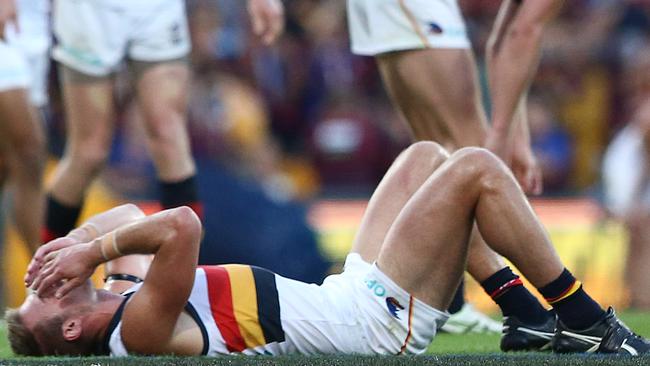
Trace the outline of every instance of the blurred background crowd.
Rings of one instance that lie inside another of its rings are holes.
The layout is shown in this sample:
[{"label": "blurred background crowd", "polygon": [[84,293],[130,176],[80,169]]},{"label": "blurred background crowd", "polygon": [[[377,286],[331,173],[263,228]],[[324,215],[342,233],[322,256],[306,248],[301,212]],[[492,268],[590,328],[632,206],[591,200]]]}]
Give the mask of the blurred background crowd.
[{"label": "blurred background crowd", "polygon": [[[201,252],[203,256],[218,258],[220,262],[235,261],[251,254],[251,246],[243,243],[263,243],[273,230],[274,242],[288,242],[275,258],[264,258],[254,264],[265,265],[283,274],[315,281],[326,272],[326,262],[315,251],[306,256],[284,256],[288,252],[295,252],[297,245],[315,240],[305,217],[310,203],[323,198],[367,198],[397,153],[410,142],[409,132],[385,94],[373,59],[350,54],[344,0],[285,0],[287,23],[285,34],[274,47],[263,46],[251,35],[244,1],[218,0],[187,0],[193,49],[191,59],[193,74],[189,111],[189,128],[202,182],[200,191],[206,202],[206,241],[226,243],[241,253],[214,252],[217,244]],[[533,145],[544,171],[545,197],[585,195],[604,201],[607,179],[603,179],[603,162],[612,139],[628,126],[629,133],[650,142],[650,32],[650,0],[574,0],[566,3],[560,17],[547,28],[541,62],[529,98],[529,116]],[[118,76],[115,102],[119,109],[118,127],[109,166],[102,179],[121,197],[130,201],[152,200],[155,195],[155,173],[143,143],[141,118],[125,73]],[[483,79],[485,44],[501,0],[460,0]],[[58,83],[52,83],[48,121],[50,152],[60,156],[65,142],[65,126]],[[646,175],[634,161],[627,165],[614,164],[613,175],[619,178],[632,169]],[[639,209],[634,216],[640,227],[650,218],[650,209]],[[282,262],[282,267],[270,265],[263,260]],[[606,206],[616,211],[616,201]],[[277,220],[265,230],[267,220]],[[52,81],[58,78],[54,67]],[[219,201],[219,208],[209,205]],[[624,217],[626,212],[613,212]],[[290,217],[282,223],[280,217]]]},{"label": "blurred background crowd", "polygon": [[[250,34],[244,2],[221,0],[190,0],[188,4],[193,44],[192,59],[194,75],[190,100],[190,127],[196,159],[215,161],[237,177],[260,183],[268,196],[278,200],[308,200],[317,196],[347,196],[364,195],[372,190],[395,155],[409,140],[408,131],[389,103],[381,85],[373,59],[350,54],[344,1],[290,0],[286,2],[287,32],[276,47],[263,47]],[[545,195],[596,194],[601,191],[601,166],[604,153],[612,137],[634,118],[650,91],[650,2],[641,0],[616,1],[598,0],[576,0],[567,3],[561,15],[547,30],[541,63],[530,96],[529,114],[534,147],[544,169]],[[115,186],[134,198],[145,198],[148,190],[141,171],[151,171],[137,126],[138,112],[133,105],[128,83],[124,83],[116,98],[122,112],[120,118],[121,132],[117,138],[109,179],[114,179]],[[486,39],[501,1],[460,0],[478,60],[482,66]],[[51,123],[54,151],[63,145],[63,120],[55,112]],[[59,99],[53,97],[54,107]]]}]

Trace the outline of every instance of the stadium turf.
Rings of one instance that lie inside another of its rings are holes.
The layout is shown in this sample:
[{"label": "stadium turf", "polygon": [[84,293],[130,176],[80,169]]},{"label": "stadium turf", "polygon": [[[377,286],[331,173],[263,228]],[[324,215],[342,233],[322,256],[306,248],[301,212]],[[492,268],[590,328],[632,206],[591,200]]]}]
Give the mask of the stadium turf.
[{"label": "stadium turf", "polygon": [[[499,335],[490,336],[470,334],[453,336],[445,334],[439,335],[430,347],[428,355],[415,357],[379,357],[337,356],[305,357],[301,356],[279,357],[250,357],[242,356],[211,358],[163,357],[132,357],[120,359],[98,358],[48,358],[44,359],[28,358],[17,358],[13,356],[6,341],[5,329],[3,325],[0,329],[0,366],[9,365],[49,365],[136,366],[181,365],[185,366],[204,365],[290,365],[294,366],[313,365],[331,366],[398,365],[509,366],[522,365],[534,365],[553,366],[557,365],[580,366],[622,365],[627,366],[650,366],[650,357],[635,358],[593,355],[589,356],[582,355],[562,356],[544,353],[506,354],[499,353],[498,347]],[[650,337],[650,313],[625,312],[620,317],[639,334]]]}]

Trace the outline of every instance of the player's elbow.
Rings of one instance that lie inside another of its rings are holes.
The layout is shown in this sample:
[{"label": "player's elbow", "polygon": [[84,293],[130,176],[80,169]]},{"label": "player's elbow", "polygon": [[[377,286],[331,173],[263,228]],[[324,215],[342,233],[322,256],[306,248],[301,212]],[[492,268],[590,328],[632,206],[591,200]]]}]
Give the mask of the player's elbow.
[{"label": "player's elbow", "polygon": [[200,240],[202,225],[200,220],[196,213],[190,208],[186,206],[182,206],[177,208],[172,209],[169,215],[169,222],[174,234],[175,240],[179,240],[183,242],[189,242],[198,244]]}]

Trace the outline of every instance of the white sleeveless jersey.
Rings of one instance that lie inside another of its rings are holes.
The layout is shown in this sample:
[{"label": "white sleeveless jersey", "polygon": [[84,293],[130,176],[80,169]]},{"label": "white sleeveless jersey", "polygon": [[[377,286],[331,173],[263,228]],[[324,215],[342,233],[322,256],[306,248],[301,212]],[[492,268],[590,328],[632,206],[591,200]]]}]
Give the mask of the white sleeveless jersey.
[{"label": "white sleeveless jersey", "polygon": [[[389,354],[424,352],[438,329],[449,316],[415,299],[389,279],[375,266],[364,262],[358,254],[351,254],[346,261],[345,270],[342,274],[329,276],[322,285],[309,284],[285,278],[261,268],[243,265],[204,266],[197,269],[193,288],[185,310],[197,323],[203,336],[203,355],[212,356],[237,353],[251,355],[261,354],[278,355],[295,353],[306,354]],[[104,352],[113,356],[125,356],[129,354],[121,338],[122,312],[130,297],[142,287],[138,284],[125,293],[126,298],[110,322],[105,339]]]},{"label": "white sleeveless jersey", "polygon": [[[280,319],[280,312],[277,289],[275,282],[276,275],[264,269],[242,265],[227,265],[197,268],[193,288],[185,310],[195,321],[201,330],[204,345],[202,354],[212,356],[220,354],[240,353],[253,354],[279,354],[283,353],[279,344],[285,341],[285,336]],[[126,299],[119,309],[109,327],[108,349],[113,356],[126,356],[128,352],[121,339],[121,317],[123,309],[131,295],[140,289],[141,283],[125,292]]]}]

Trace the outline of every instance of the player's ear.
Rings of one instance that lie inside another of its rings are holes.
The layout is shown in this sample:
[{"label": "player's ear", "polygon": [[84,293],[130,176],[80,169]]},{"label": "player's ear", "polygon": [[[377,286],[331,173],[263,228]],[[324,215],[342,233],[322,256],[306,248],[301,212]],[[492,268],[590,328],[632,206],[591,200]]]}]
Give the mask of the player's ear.
[{"label": "player's ear", "polygon": [[75,341],[81,336],[82,332],[82,321],[81,317],[71,317],[63,321],[62,326],[62,330],[63,338],[67,341]]}]

